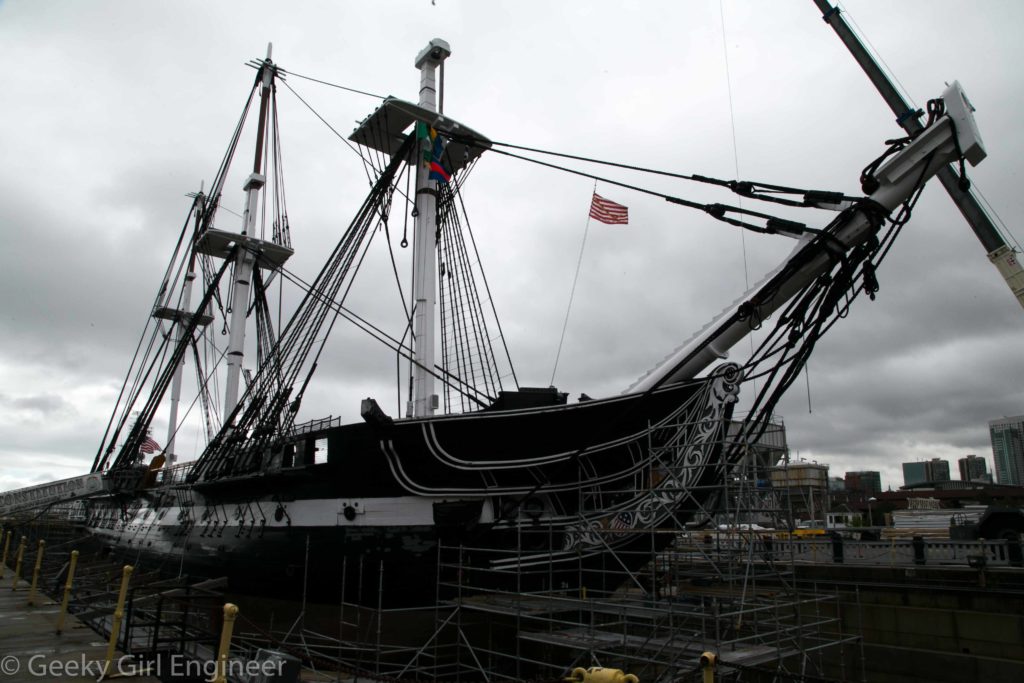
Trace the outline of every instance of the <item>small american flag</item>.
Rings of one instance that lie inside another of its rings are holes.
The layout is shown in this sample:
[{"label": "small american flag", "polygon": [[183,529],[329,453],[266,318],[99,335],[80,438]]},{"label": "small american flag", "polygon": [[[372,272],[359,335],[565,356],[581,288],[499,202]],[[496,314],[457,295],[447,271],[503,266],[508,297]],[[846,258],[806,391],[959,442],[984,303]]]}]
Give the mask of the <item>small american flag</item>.
[{"label": "small american flag", "polygon": [[150,437],[147,437],[140,446],[140,452],[145,453],[153,453],[161,448],[155,440]]},{"label": "small american flag", "polygon": [[607,224],[628,224],[628,208],[625,206],[604,198],[599,195],[595,192],[593,195],[589,216],[594,219]]}]

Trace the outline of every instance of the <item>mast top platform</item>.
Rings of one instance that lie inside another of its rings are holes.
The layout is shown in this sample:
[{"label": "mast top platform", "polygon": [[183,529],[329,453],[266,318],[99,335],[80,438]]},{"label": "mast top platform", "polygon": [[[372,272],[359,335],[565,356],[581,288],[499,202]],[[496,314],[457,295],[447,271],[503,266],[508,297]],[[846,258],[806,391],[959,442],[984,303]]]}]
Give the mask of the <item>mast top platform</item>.
[{"label": "mast top platform", "polygon": [[463,168],[480,156],[485,150],[491,148],[491,140],[451,118],[412,103],[389,96],[378,108],[361,122],[349,137],[349,141],[392,155],[397,152],[405,138],[405,131],[415,122],[420,121],[452,137],[446,148],[445,161],[453,173]]},{"label": "mast top platform", "polygon": [[196,252],[219,258],[229,259],[234,257],[236,245],[240,245],[244,248],[258,255],[257,261],[260,266],[266,269],[276,270],[282,266],[294,252],[292,249],[269,241],[238,233],[214,228],[209,228],[203,232],[197,241],[195,247]]}]

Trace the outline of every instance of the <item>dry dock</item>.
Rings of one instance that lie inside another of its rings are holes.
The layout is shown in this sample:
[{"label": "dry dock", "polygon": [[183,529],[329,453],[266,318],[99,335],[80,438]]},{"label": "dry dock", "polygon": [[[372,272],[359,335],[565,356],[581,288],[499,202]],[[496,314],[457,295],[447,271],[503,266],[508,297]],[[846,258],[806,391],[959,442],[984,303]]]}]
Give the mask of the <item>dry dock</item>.
[{"label": "dry dock", "polygon": [[[95,632],[70,615],[66,619],[62,635],[56,635],[56,626],[61,605],[37,592],[34,606],[28,606],[29,583],[21,580],[16,590],[11,590],[10,573],[0,586],[0,680],[4,683],[23,683],[58,680],[64,683],[85,682],[94,683],[103,670],[108,643]],[[113,660],[113,671],[128,672],[134,665],[130,658],[122,659],[122,653],[117,651]],[[140,683],[158,683],[159,679],[149,676],[133,676],[131,680]]]}]

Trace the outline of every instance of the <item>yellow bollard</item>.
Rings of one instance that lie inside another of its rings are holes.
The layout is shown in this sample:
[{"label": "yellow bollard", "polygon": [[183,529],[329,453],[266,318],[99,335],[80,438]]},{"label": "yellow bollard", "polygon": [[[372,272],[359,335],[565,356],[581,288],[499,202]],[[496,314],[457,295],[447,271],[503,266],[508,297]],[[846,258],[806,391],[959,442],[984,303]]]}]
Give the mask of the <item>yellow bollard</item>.
[{"label": "yellow bollard", "polygon": [[34,606],[35,597],[38,584],[38,579],[42,564],[42,560],[45,547],[45,540],[40,539],[38,543],[37,556],[34,568],[27,605],[30,606]]},{"label": "yellow bollard", "polygon": [[124,565],[122,579],[117,603],[115,608],[103,671],[98,680],[99,682],[108,676],[113,661],[124,612],[124,606],[126,599],[128,586],[131,575],[134,569],[131,565]]},{"label": "yellow bollard", "polygon": [[23,535],[22,537],[17,552],[15,562],[15,573],[12,584],[12,591],[17,589],[17,585],[21,577],[21,571],[27,540]]},{"label": "yellow bollard", "polygon": [[231,603],[224,604],[224,622],[222,630],[216,665],[216,673],[210,683],[227,683],[226,668],[230,644],[234,626],[239,610],[237,606]]},{"label": "yellow bollard", "polygon": [[12,531],[8,530],[6,534],[6,539],[3,550],[2,561],[0,561],[0,579],[2,579],[4,575],[9,554],[9,550],[12,536]]},{"label": "yellow bollard", "polygon": [[703,683],[714,683],[714,675],[717,658],[715,654],[709,651],[705,651],[701,656],[699,661],[699,665],[702,670]]},{"label": "yellow bollard", "polygon": [[639,683],[638,677],[633,674],[624,674],[622,670],[600,667],[592,667],[588,669],[578,667],[572,670],[571,676],[564,681],[575,683]]},{"label": "yellow bollard", "polygon": [[61,608],[57,621],[56,634],[61,635],[66,614],[68,609],[73,583],[73,579],[80,551],[74,550],[71,555]]}]

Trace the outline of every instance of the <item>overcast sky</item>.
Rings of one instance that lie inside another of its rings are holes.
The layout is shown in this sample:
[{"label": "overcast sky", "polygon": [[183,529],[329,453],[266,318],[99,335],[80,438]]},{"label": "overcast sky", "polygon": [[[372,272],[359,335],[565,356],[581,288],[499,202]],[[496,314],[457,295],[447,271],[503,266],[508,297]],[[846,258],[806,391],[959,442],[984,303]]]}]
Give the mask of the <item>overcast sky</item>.
[{"label": "overcast sky", "polygon": [[[185,195],[212,179],[254,76],[244,62],[261,57],[272,40],[274,61],[289,71],[376,93],[416,100],[415,54],[433,37],[448,39],[454,51],[446,67],[445,112],[494,139],[685,173],[744,179],[856,193],[860,170],[900,133],[889,111],[810,0],[779,2],[478,2],[166,3],[0,0],[0,151],[0,293],[0,490],[87,472],[190,200]],[[981,246],[936,182],[879,272],[879,300],[863,301],[820,342],[810,363],[809,386],[800,381],[779,407],[794,454],[828,464],[837,477],[849,469],[881,469],[884,485],[900,486],[899,463],[931,457],[991,456],[987,420],[1024,413],[1024,313],[988,262]],[[612,395],[624,389],[735,298],[792,247],[787,239],[752,235],[648,196],[600,184],[597,191],[630,207],[629,227],[592,225],[555,385],[571,394]],[[969,174],[1011,232],[1021,238],[1022,80],[1024,4],[1012,1],[975,3],[905,0],[899,3],[851,1],[844,6],[919,107],[958,78],[972,101],[990,157]],[[592,188],[590,181],[489,154],[466,185],[466,203],[522,385],[549,384]],[[284,89],[279,95],[296,271],[310,278],[367,189],[359,160]],[[396,414],[393,357],[342,332],[326,358],[306,405],[306,418],[329,413],[357,420],[359,399],[371,395]],[[288,82],[339,130],[346,134],[378,101],[291,77]],[[699,186],[618,173],[614,176],[699,201],[737,201]],[[381,322],[397,311],[395,296],[375,302],[371,286],[354,298],[359,311]],[[241,210],[241,176],[226,190],[224,206]],[[820,226],[830,215],[818,211],[800,219]]]}]

